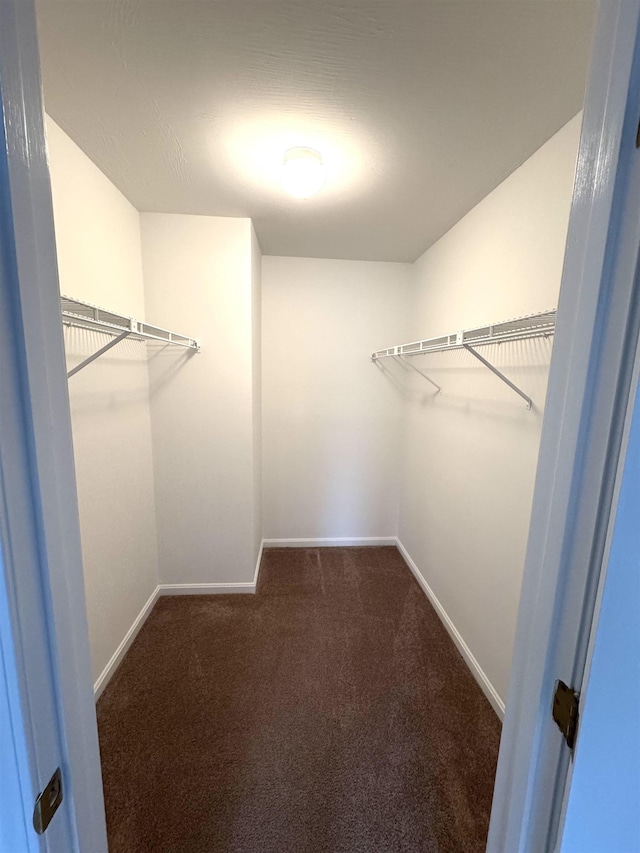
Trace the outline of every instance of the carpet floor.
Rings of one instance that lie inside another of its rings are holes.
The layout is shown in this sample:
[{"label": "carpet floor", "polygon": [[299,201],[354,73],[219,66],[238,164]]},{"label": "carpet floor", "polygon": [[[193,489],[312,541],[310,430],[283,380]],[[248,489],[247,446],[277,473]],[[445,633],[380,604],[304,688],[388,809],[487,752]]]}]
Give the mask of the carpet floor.
[{"label": "carpet floor", "polygon": [[427,599],[394,547],[375,548],[273,549],[264,552],[257,595],[181,596],[160,598],[97,705],[110,853],[459,853],[484,851],[501,726]]}]

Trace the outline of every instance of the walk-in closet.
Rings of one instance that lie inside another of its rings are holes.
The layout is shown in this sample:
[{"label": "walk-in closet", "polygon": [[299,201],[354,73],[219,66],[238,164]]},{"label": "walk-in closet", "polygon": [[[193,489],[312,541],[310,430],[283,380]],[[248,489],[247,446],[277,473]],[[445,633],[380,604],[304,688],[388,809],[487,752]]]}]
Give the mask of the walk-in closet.
[{"label": "walk-in closet", "polygon": [[115,853],[464,853],[485,850],[510,672],[594,24],[595,2],[339,0],[39,0],[37,14],[88,621],[110,852]]}]

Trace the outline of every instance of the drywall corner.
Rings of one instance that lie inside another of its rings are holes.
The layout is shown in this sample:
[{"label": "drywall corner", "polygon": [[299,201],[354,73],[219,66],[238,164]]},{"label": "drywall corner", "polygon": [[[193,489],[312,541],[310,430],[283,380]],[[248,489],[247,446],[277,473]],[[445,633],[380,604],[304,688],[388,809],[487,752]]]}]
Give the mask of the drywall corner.
[{"label": "drywall corner", "polygon": [[253,473],[253,540],[255,557],[258,561],[262,548],[262,381],[262,253],[252,222],[251,224],[251,326],[252,348],[252,411],[253,433],[252,441]]},{"label": "drywall corner", "polygon": [[252,231],[249,219],[172,214],[142,213],[141,226],[146,309],[149,320],[200,340],[202,349],[199,354],[148,345],[160,581],[161,587],[252,584],[256,557],[255,491],[256,465],[254,446],[259,429],[253,418],[254,397],[260,392],[254,382],[254,295],[258,282],[252,281]]}]

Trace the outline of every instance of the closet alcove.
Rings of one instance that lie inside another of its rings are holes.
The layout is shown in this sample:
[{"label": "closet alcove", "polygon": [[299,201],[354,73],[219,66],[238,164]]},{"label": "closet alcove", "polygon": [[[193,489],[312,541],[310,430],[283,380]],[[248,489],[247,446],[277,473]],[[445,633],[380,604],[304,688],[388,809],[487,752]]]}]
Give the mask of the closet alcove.
[{"label": "closet alcove", "polygon": [[[239,3],[83,4],[45,1],[38,7],[46,118],[83,551],[86,601],[105,775],[108,824],[113,851],[431,850],[484,849],[501,718],[504,713],[581,124],[581,110],[594,6],[590,3],[346,4]],[[276,176],[262,177],[260,138],[276,160],[292,145],[326,145],[327,187],[308,200],[286,198]],[[171,777],[192,793],[164,804],[152,830],[135,790],[151,795]],[[142,758],[149,726],[175,751]],[[356,718],[361,752],[340,736]],[[208,773],[207,790],[197,797],[187,783]],[[202,744],[193,733],[214,719],[216,731]],[[126,705],[137,724],[128,729],[120,714]],[[430,704],[433,715],[410,728]],[[131,790],[122,781],[128,760]]]}]

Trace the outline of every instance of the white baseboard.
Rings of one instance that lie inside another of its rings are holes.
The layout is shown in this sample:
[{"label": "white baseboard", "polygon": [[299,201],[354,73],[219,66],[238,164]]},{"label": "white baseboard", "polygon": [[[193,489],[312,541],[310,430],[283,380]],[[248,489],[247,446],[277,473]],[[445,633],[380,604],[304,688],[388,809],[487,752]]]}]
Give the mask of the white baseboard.
[{"label": "white baseboard", "polygon": [[306,539],[302,538],[286,539],[267,539],[263,540],[263,548],[280,548],[284,547],[291,548],[318,547],[346,547],[369,546],[396,546],[397,540],[395,536],[387,537],[359,537],[329,538],[318,538]]},{"label": "white baseboard", "polygon": [[223,583],[201,584],[162,584],[158,585],[136,618],[133,624],[116,650],[107,665],[94,684],[94,697],[97,701],[143,625],[160,596],[171,595],[215,594],[228,593],[255,593],[257,585],[263,550],[263,543],[261,543],[252,582],[227,584]]},{"label": "white baseboard", "polygon": [[501,720],[504,720],[505,704],[495,689],[436,596],[400,540],[396,539],[397,548],[418,582],[430,601],[438,615],[488,700]]},{"label": "white baseboard", "polygon": [[94,684],[94,698],[97,701],[143,625],[160,595],[160,587],[157,586],[139,613],[131,627]]},{"label": "white baseboard", "polygon": [[185,595],[245,593],[251,594],[255,592],[255,582],[240,582],[238,583],[206,583],[184,584],[161,584],[159,588],[161,596],[172,595]]},{"label": "white baseboard", "polygon": [[264,538],[260,544],[259,550],[256,563],[253,582],[254,592],[257,591],[259,574],[261,566],[262,558],[265,545]]},{"label": "white baseboard", "polygon": [[491,683],[401,541],[396,537],[374,538],[298,539],[280,539],[262,540],[252,582],[234,583],[163,584],[156,587],[94,685],[94,696],[97,701],[146,620],[160,595],[173,595],[256,593],[262,557],[264,548],[291,547],[339,547],[395,545],[433,606],[490,703],[500,718],[504,718],[505,704]]},{"label": "white baseboard", "polygon": [[265,544],[264,539],[260,545],[259,551],[255,567],[253,580],[248,582],[218,583],[172,584],[160,584],[159,589],[159,595],[187,595],[210,594],[222,594],[245,593],[252,594],[256,591],[263,551]]}]

